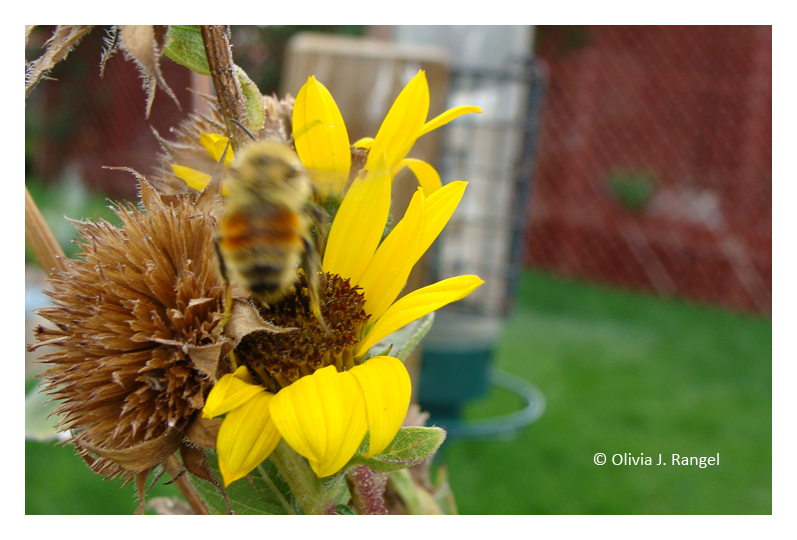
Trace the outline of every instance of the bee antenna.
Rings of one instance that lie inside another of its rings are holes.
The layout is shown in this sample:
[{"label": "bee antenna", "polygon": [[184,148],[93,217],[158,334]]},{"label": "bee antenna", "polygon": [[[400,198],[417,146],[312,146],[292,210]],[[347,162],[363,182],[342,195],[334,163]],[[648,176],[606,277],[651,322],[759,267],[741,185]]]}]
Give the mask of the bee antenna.
[{"label": "bee antenna", "polygon": [[317,119],[307,123],[300,127],[292,133],[291,138],[294,142],[299,138],[312,129],[320,125],[322,125],[322,121],[319,119]]},{"label": "bee antenna", "polygon": [[230,120],[243,130],[253,141],[256,141],[256,139],[251,133],[242,123],[235,119],[231,118],[230,119]]}]

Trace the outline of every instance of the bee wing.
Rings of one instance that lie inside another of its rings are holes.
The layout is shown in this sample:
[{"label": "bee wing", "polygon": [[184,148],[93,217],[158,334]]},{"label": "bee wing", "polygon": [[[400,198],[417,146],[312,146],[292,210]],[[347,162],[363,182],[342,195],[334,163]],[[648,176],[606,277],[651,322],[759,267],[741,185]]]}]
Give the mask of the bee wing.
[{"label": "bee wing", "polygon": [[369,169],[364,168],[368,154],[364,149],[353,147],[351,169],[349,173],[329,170],[310,169],[306,170],[315,190],[317,202],[323,203],[329,196],[341,201],[347,195],[355,182],[372,182],[379,178],[391,177],[398,171],[389,169],[384,156],[380,159],[374,159]]},{"label": "bee wing", "polygon": [[342,120],[336,122],[334,118],[325,121],[319,118],[312,118],[297,126],[293,133],[294,145],[297,153],[305,166],[318,194],[321,201],[331,194],[339,198],[345,190],[350,179],[349,172],[351,168],[351,150]]}]

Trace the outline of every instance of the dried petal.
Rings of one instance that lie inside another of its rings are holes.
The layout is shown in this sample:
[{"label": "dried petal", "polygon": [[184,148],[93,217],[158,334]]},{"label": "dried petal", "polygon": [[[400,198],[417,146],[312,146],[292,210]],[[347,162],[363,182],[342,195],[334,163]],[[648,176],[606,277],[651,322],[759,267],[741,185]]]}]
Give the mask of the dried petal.
[{"label": "dried petal", "polygon": [[173,92],[164,80],[160,67],[160,59],[165,45],[168,27],[159,25],[123,25],[121,29],[121,46],[125,52],[127,57],[133,60],[136,64],[144,81],[144,89],[147,94],[146,117],[149,117],[155,94],[156,87],[161,87],[175,102],[179,108],[180,104]]}]

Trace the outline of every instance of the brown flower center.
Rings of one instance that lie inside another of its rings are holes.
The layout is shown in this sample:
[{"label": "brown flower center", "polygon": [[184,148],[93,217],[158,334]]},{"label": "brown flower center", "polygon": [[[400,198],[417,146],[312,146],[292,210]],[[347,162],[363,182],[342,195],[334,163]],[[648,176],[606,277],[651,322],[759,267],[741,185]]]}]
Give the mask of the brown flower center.
[{"label": "brown flower center", "polygon": [[334,274],[324,274],[321,286],[321,313],[330,331],[326,333],[310,308],[307,278],[300,268],[297,283],[284,300],[273,305],[258,308],[264,320],[280,327],[295,327],[297,331],[282,333],[254,332],[244,337],[235,349],[238,363],[247,365],[256,380],[273,393],[322,367],[333,365],[341,372],[354,366],[353,350],[360,339],[368,318],[363,308],[364,300],[357,287],[352,287],[348,280]]}]

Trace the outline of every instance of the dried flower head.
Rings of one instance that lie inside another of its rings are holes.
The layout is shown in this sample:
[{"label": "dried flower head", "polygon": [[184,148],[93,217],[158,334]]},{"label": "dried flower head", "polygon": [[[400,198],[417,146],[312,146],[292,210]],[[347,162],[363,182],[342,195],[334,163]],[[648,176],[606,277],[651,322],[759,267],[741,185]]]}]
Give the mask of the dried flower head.
[{"label": "dried flower head", "polygon": [[51,366],[41,375],[47,382],[46,392],[61,403],[56,411],[60,416],[59,429],[71,429],[72,441],[93,470],[109,478],[121,477],[127,480],[138,474],[147,474],[182,446],[188,427],[204,405],[207,394],[219,376],[219,361],[231,347],[219,330],[223,314],[224,284],[216,272],[213,246],[214,214],[221,196],[177,197],[175,204],[167,206],[160,196],[143,177],[140,182],[143,208],[119,207],[115,210],[124,224],[120,229],[106,222],[76,223],[83,251],[79,259],[64,260],[66,271],[52,275],[54,304],[39,311],[55,328],[37,328],[37,346],[47,344],[56,348],[41,360]]}]

